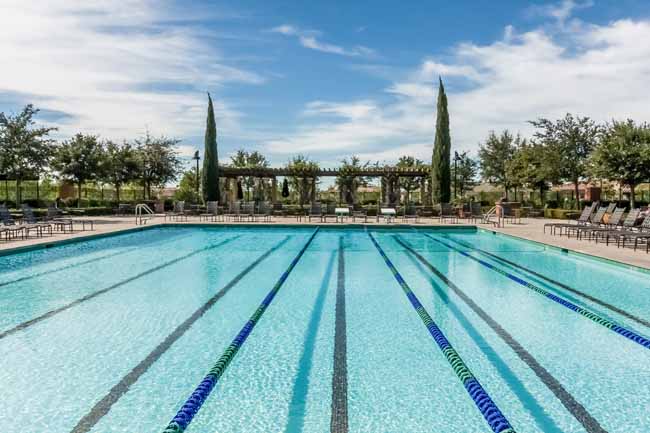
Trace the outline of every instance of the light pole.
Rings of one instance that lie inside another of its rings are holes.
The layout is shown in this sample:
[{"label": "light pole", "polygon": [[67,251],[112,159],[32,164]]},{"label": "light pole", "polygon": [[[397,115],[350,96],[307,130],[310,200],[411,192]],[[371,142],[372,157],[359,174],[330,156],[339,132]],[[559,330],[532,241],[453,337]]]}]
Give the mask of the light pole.
[{"label": "light pole", "polygon": [[199,187],[200,183],[199,176],[199,162],[200,160],[199,151],[197,150],[194,155],[192,159],[196,161],[196,188],[197,198],[199,195]]}]

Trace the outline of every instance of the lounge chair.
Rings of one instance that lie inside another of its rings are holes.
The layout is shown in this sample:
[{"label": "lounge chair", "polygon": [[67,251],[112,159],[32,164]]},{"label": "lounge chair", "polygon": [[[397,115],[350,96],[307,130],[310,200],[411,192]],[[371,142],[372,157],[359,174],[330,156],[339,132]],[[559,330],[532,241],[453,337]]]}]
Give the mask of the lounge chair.
[{"label": "lounge chair", "polygon": [[94,230],[94,220],[84,219],[73,219],[68,216],[64,216],[61,210],[57,208],[53,207],[48,207],[46,221],[51,224],[56,228],[58,227],[62,229],[63,232],[65,232],[65,227],[69,227],[71,232],[73,231],[73,223],[82,225],[82,230],[86,230],[86,225],[90,225],[90,231]]},{"label": "lounge chair", "polygon": [[282,217],[286,216],[286,212],[283,207],[283,204],[279,202],[273,204],[272,215]]},{"label": "lounge chair", "polygon": [[323,217],[324,217],[322,210],[322,206],[320,202],[312,202],[310,208],[308,217],[308,221],[311,222],[312,218],[316,218],[321,220],[321,222],[323,221]]},{"label": "lounge chair", "polygon": [[249,202],[244,202],[241,208],[240,217],[240,221],[245,218],[250,222],[255,222],[256,220],[255,207],[255,202],[253,201],[247,201]]},{"label": "lounge chair", "polygon": [[183,220],[187,221],[187,214],[185,211],[185,201],[175,201],[174,204],[173,211],[165,213],[165,221],[168,217],[172,220],[178,220],[183,221]]},{"label": "lounge chair", "polygon": [[33,211],[29,205],[23,203],[22,207],[23,219],[23,223],[27,223],[28,225],[33,226],[40,227],[40,233],[42,237],[44,231],[48,232],[50,236],[52,236],[53,228],[52,224],[47,222],[39,221],[39,219],[34,215]]},{"label": "lounge chair", "polygon": [[39,225],[23,224],[18,225],[11,215],[9,211],[4,205],[0,205],[0,220],[6,230],[12,231],[14,237],[20,233],[22,238],[29,237],[30,233],[35,231],[38,237],[42,236],[42,229]]},{"label": "lounge chair", "polygon": [[605,238],[606,245],[609,245],[609,238],[616,238],[618,234],[624,231],[632,232],[633,231],[640,213],[640,208],[630,210],[625,219],[620,227],[614,227],[607,230],[598,231],[594,233],[595,237],[595,241],[597,242],[601,236]]},{"label": "lounge chair", "polygon": [[577,228],[577,235],[578,239],[581,239],[583,235],[588,235],[588,239],[590,240],[599,232],[604,231],[608,231],[616,229],[621,223],[625,209],[626,208],[616,208],[610,216],[606,224],[604,222],[599,226],[589,226],[587,225],[583,227]]},{"label": "lounge chair", "polygon": [[560,233],[563,228],[572,226],[576,224],[581,225],[586,225],[589,221],[597,203],[593,203],[589,206],[586,205],[578,219],[575,223],[548,223],[544,224],[543,229],[544,234],[547,227],[549,227],[552,234],[556,234],[555,233],[556,228],[560,228]]},{"label": "lounge chair", "polygon": [[587,224],[583,225],[570,225],[565,228],[565,234],[570,238],[572,233],[575,233],[577,238],[581,230],[587,227],[601,227],[608,207],[600,207]]},{"label": "lounge chair", "polygon": [[207,221],[209,220],[213,222],[218,221],[223,221],[223,215],[219,213],[219,207],[217,201],[208,201],[206,204],[206,212],[199,214],[199,221],[204,219]]},{"label": "lounge chair", "polygon": [[419,215],[415,206],[411,204],[407,204],[404,210],[404,213],[402,217],[402,221],[405,222],[412,220],[416,223],[418,223],[419,217]]},{"label": "lounge chair", "polygon": [[[625,230],[613,231],[608,233],[608,237],[615,238],[617,241],[617,246],[625,248],[626,240],[634,240],[634,250],[636,250],[638,245],[638,241],[642,239],[646,240],[646,243],[650,237],[650,216],[646,216],[637,230],[629,229],[631,230]],[[646,244],[646,252],[648,251],[648,247]]]}]

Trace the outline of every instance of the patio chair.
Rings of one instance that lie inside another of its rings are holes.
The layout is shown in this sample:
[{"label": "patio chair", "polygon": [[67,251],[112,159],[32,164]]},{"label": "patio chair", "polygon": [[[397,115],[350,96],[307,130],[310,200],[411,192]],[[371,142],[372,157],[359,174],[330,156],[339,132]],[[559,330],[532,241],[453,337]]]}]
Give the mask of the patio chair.
[{"label": "patio chair", "polygon": [[199,214],[199,221],[204,219],[207,221],[209,220],[213,222],[219,221],[223,221],[223,215],[219,213],[218,201],[208,201],[206,204],[206,212]]},{"label": "patio chair", "polygon": [[283,204],[279,202],[275,203],[273,203],[272,214],[274,216],[282,217],[286,216],[286,212],[283,207]]},{"label": "patio chair", "polygon": [[53,227],[51,223],[41,221],[35,216],[31,207],[27,204],[23,204],[22,207],[23,219],[23,223],[26,223],[31,226],[35,226],[40,227],[41,231],[41,237],[46,230],[51,237],[53,233]]},{"label": "patio chair", "polygon": [[577,236],[580,241],[583,235],[588,235],[588,240],[591,240],[594,235],[598,232],[603,231],[608,231],[614,229],[620,225],[625,209],[626,208],[616,208],[609,218],[605,224],[604,220],[603,218],[603,223],[599,226],[590,226],[586,225],[583,227],[577,228]]},{"label": "patio chair", "polygon": [[627,231],[629,232],[633,231],[640,213],[640,208],[630,210],[625,219],[620,227],[616,227],[605,230],[595,232],[595,239],[597,243],[601,236],[605,238],[606,245],[609,245],[609,238],[616,238],[617,235],[623,231]]},{"label": "patio chair", "polygon": [[416,223],[418,223],[419,217],[419,212],[418,214],[417,209],[414,204],[409,204],[405,206],[404,213],[402,217],[402,222],[407,222],[412,220]]},{"label": "patio chair", "polygon": [[26,235],[28,238],[30,233],[35,231],[38,237],[42,236],[41,227],[36,225],[24,224],[17,224],[10,213],[6,206],[0,204],[0,221],[3,225],[5,229],[12,232],[13,237],[15,237],[20,233],[23,240]]},{"label": "patio chair", "polygon": [[480,202],[473,202],[471,203],[470,204],[470,214],[468,218],[471,221],[475,223],[477,220],[483,222],[484,218],[484,215],[482,211],[482,207]]},{"label": "patio chair", "polygon": [[257,213],[256,215],[260,216],[264,222],[271,222],[272,220],[272,208],[269,202],[265,201],[261,201],[263,202],[260,202],[258,208]]},{"label": "patio chair", "polygon": [[442,224],[447,220],[451,220],[453,224],[458,222],[458,217],[453,206],[449,203],[440,203],[440,211],[439,215],[434,217],[439,219]]},{"label": "patio chair", "polygon": [[327,219],[330,218],[335,219],[333,220],[338,221],[338,217],[336,213],[336,203],[331,202],[327,202],[329,203],[326,203],[326,209],[322,216],[322,220],[327,223]]},{"label": "patio chair", "polygon": [[322,204],[319,202],[312,202],[310,208],[308,217],[308,221],[311,222],[312,218],[317,218],[321,220],[321,222],[323,221],[323,217],[324,217],[322,210]]},{"label": "patio chair", "polygon": [[241,208],[240,217],[240,221],[245,218],[249,222],[256,222],[255,206],[255,202],[253,201],[247,201],[249,202],[244,202]]},{"label": "patio chair", "polygon": [[238,221],[240,220],[241,212],[241,202],[237,201],[230,203],[228,212],[224,214],[224,217],[230,220],[231,221]]},{"label": "patio chair", "polygon": [[61,210],[55,207],[51,206],[47,210],[47,215],[44,220],[51,224],[52,224],[53,228],[64,233],[69,229],[70,233],[74,232],[73,221],[71,218],[63,216]]},{"label": "patio chair", "polygon": [[174,204],[173,211],[165,213],[165,221],[168,217],[172,220],[181,221],[185,220],[186,222],[188,217],[185,211],[185,201],[175,201]]},{"label": "patio chair", "polygon": [[593,203],[590,205],[585,207],[582,212],[578,219],[575,223],[559,223],[555,222],[551,223],[545,223],[543,227],[544,234],[547,227],[551,228],[550,229],[550,233],[554,235],[556,228],[560,228],[560,232],[564,227],[571,226],[576,224],[580,225],[584,225],[588,223],[590,219],[595,207],[598,203]]},{"label": "patio chair", "polygon": [[354,204],[351,211],[352,219],[355,223],[357,218],[363,218],[365,224],[366,221],[367,223],[367,210],[362,206],[358,204]]},{"label": "patio chair", "polygon": [[591,219],[591,220],[584,225],[570,225],[565,227],[565,234],[570,238],[572,233],[575,233],[577,238],[580,230],[586,227],[601,227],[608,207],[600,207]]}]

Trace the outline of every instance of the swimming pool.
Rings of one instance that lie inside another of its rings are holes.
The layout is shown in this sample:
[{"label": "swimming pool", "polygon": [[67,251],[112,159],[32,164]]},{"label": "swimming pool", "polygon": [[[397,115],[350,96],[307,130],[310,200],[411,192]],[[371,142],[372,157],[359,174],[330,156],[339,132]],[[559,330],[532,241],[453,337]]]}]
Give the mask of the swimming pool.
[{"label": "swimming pool", "polygon": [[507,432],[650,432],[650,283],[646,272],[482,230],[417,228],[235,227],[163,227],[0,257],[0,429],[3,433],[82,432]]}]

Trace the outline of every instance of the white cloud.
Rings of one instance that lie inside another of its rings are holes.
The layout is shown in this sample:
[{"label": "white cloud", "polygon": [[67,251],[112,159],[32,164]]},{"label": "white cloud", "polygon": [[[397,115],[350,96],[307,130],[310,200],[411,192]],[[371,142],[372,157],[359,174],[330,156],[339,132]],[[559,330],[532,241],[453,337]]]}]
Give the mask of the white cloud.
[{"label": "white cloud", "polygon": [[[78,131],[97,133],[114,139],[131,138],[148,128],[155,134],[165,134],[174,136],[195,135],[202,130],[206,103],[205,90],[215,90],[225,83],[233,82],[255,84],[263,82],[264,78],[254,73],[225,64],[219,51],[206,42],[189,26],[169,24],[171,20],[192,20],[191,8],[182,11],[170,9],[171,3],[148,0],[124,0],[117,2],[94,0],[79,2],[56,0],[25,2],[21,0],[3,0],[0,4],[0,50],[4,59],[0,71],[0,91],[27,95],[38,107],[69,113],[72,117],[60,125],[60,135],[65,136]],[[216,96],[216,108],[222,129],[237,129],[239,113],[226,105]]]},{"label": "white cloud", "polygon": [[314,50],[332,54],[355,57],[355,56],[370,57],[374,55],[375,51],[367,47],[360,45],[355,46],[351,48],[346,48],[341,46],[323,42],[319,40],[321,32],[313,30],[303,30],[291,25],[285,24],[270,29],[271,32],[281,34],[287,36],[295,36],[303,47]]},{"label": "white cloud", "polygon": [[[428,57],[410,73],[398,75],[384,91],[392,98],[375,98],[356,101],[317,101],[307,105],[306,111],[313,116],[285,136],[266,142],[267,150],[278,153],[304,152],[334,160],[355,152],[373,160],[384,158],[396,159],[400,152],[408,152],[425,159],[433,142],[438,73],[443,76],[448,94],[453,150],[474,152],[490,130],[508,129],[527,135],[533,132],[527,121],[541,117],[558,118],[569,112],[589,116],[600,122],[630,117],[642,121],[650,119],[650,89],[647,85],[647,78],[650,74],[650,45],[638,42],[650,40],[650,21],[625,19],[600,26],[588,24],[562,29],[543,27],[520,33],[506,29],[503,39],[486,44],[464,43],[457,46],[453,58],[443,63]],[[314,123],[314,116],[321,114],[320,122]],[[327,118],[335,113],[339,118]]]}]

